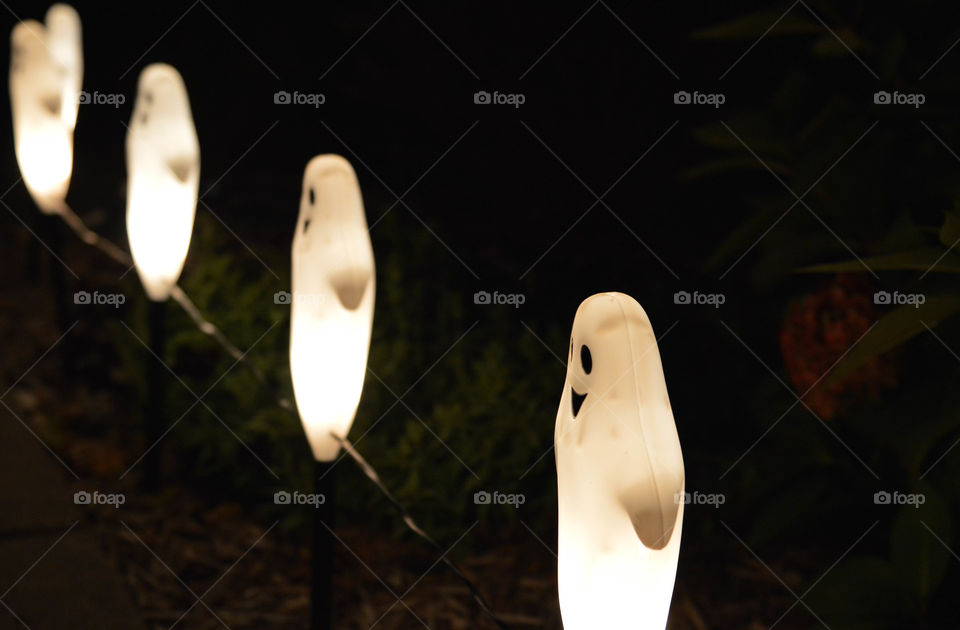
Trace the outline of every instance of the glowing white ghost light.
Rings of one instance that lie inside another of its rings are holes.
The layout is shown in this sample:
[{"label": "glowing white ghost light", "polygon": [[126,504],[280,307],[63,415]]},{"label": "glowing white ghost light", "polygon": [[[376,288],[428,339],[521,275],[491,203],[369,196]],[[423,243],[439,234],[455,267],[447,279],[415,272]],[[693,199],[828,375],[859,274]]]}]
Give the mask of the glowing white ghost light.
[{"label": "glowing white ghost light", "polygon": [[190,243],[197,204],[200,166],[199,145],[185,84],[177,70],[167,64],[152,64],[143,70],[139,78],[136,100],[126,139],[127,185],[127,230],[132,255],[139,276],[150,299],[160,301],[167,299],[181,272]]},{"label": "glowing white ghost light", "polygon": [[80,18],[73,8],[64,4],[54,4],[47,12],[45,25],[33,20],[24,21],[16,25],[11,34],[11,60],[9,81],[16,157],[25,183],[33,199],[44,213],[55,214],[63,210],[73,166],[73,136],[79,103],[83,66]]},{"label": "glowing white ghost light", "polygon": [[565,630],[664,630],[673,590],[679,550],[683,513],[684,471],[682,455],[653,328],[643,308],[632,298],[619,292],[593,295],[579,306],[573,324],[567,373],[556,422],[555,445],[558,482],[558,575],[561,612]]},{"label": "glowing white ghost light", "polygon": [[296,403],[316,461],[333,460],[340,448],[330,432],[345,438],[354,420],[363,385],[371,335],[375,289],[375,265],[360,189],[353,169],[345,159],[336,155],[320,155],[311,160],[305,170],[299,216],[292,246],[292,274],[290,362]]}]

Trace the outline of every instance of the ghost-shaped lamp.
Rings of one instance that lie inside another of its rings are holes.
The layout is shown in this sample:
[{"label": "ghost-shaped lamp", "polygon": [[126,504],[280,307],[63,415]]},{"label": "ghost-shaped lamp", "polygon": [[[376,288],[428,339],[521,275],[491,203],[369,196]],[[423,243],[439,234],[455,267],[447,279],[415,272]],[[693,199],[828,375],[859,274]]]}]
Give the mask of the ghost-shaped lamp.
[{"label": "ghost-shaped lamp", "polygon": [[166,64],[152,64],[144,69],[139,78],[135,104],[126,139],[127,187],[127,229],[131,252],[138,274],[150,299],[156,301],[166,301],[182,270],[191,239],[198,196],[200,161],[199,144],[185,84],[176,69]]},{"label": "ghost-shaped lamp", "polygon": [[[200,159],[199,143],[184,82],[177,70],[171,66],[157,63],[146,67],[140,75],[134,107],[126,138],[127,192],[126,224],[132,259],[150,302],[148,310],[149,346],[154,357],[164,358],[165,332],[165,303],[175,288],[183,267],[191,239],[198,198]],[[160,362],[152,357],[148,363],[148,387],[145,412],[145,430],[148,443],[156,445],[162,434],[165,373],[159,368]],[[154,489],[160,474],[160,447],[150,449],[145,462],[143,482],[146,489]]]},{"label": "ghost-shaped lamp", "polygon": [[555,426],[555,450],[558,484],[558,585],[564,630],[664,630],[667,619],[677,567],[683,512],[684,470],[681,449],[667,392],[657,342],[648,316],[634,299],[622,293],[600,293],[582,302],[574,318],[567,372]]},{"label": "ghost-shaped lamp", "polygon": [[73,135],[76,122],[82,80],[83,62],[80,18],[73,8],[64,4],[54,4],[46,13],[45,24],[32,20],[17,23],[11,34],[11,58],[9,83],[15,152],[21,173],[28,190],[40,210],[47,214],[57,214],[65,210],[65,199],[72,175],[73,159]]},{"label": "ghost-shaped lamp", "polygon": [[292,246],[292,266],[290,367],[297,407],[315,459],[319,462],[332,461],[341,446],[330,434],[346,437],[354,419],[363,386],[371,335],[375,288],[374,258],[359,185],[350,163],[338,155],[318,155],[308,163],[304,175],[299,215]]},{"label": "ghost-shaped lamp", "polygon": [[309,162],[304,173],[299,214],[292,245],[292,291],[286,295],[291,307],[290,368],[297,408],[315,460],[315,491],[326,499],[315,513],[311,594],[311,630],[327,630],[332,627],[331,568],[335,538],[332,533],[335,514],[334,460],[341,446],[335,436],[345,438],[354,420],[362,391],[371,337],[375,290],[375,264],[360,190],[354,170],[345,159],[336,155],[318,155]]}]

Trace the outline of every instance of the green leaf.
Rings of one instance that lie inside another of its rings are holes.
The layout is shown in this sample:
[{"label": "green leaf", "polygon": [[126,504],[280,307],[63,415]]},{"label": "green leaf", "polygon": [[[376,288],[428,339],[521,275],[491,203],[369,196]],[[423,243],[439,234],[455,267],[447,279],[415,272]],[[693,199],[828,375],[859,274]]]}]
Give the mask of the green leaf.
[{"label": "green leaf", "polygon": [[908,213],[901,213],[888,226],[885,234],[874,243],[874,251],[881,252],[894,252],[920,249],[928,245],[929,239],[929,228],[918,226]]},{"label": "green leaf", "polygon": [[804,519],[817,510],[824,502],[824,491],[828,484],[824,479],[809,475],[802,475],[794,484],[784,483],[777,492],[771,493],[771,499],[757,511],[748,535],[751,545],[763,545],[779,536],[781,540],[788,535],[792,528],[803,528]]},{"label": "green leaf", "polygon": [[891,556],[900,582],[923,601],[933,595],[944,576],[952,553],[946,548],[952,544],[952,526],[948,506],[933,489],[925,486],[918,489],[925,502],[917,507],[905,505],[898,512],[891,531]]},{"label": "green leaf", "polygon": [[949,248],[953,247],[960,238],[960,209],[955,201],[954,209],[945,213],[944,222],[939,231],[939,239],[942,244]]},{"label": "green leaf", "polygon": [[900,410],[900,418],[906,417],[906,414],[918,412],[916,400],[926,400],[923,413],[918,414],[909,432],[896,431],[892,437],[892,446],[906,472],[914,477],[922,474],[935,461],[935,455],[940,453],[938,446],[945,440],[952,444],[955,440],[954,434],[960,429],[960,402],[957,390],[951,385],[955,382],[952,378],[948,378],[945,383],[939,380],[916,393],[917,398],[909,402],[908,408]]},{"label": "green leaf", "polygon": [[706,270],[713,270],[741,255],[750,248],[756,244],[759,237],[771,228],[785,212],[790,205],[790,201],[786,195],[764,195],[748,200],[748,204],[753,211],[747,220],[743,222],[721,241],[711,254],[705,265]]},{"label": "green leaf", "polygon": [[840,563],[815,585],[806,600],[814,611],[833,627],[851,630],[885,630],[891,628],[900,628],[904,611],[911,608],[908,595],[899,584],[893,564],[882,558],[870,556],[854,556]]},{"label": "green leaf", "polygon": [[822,27],[806,17],[803,13],[791,10],[785,14],[788,9],[786,4],[782,8],[757,12],[716,25],[695,31],[692,36],[698,39],[724,40],[745,39],[755,40],[763,36],[769,37],[813,33],[818,33],[822,31]]},{"label": "green leaf", "polygon": [[867,268],[877,271],[881,270],[930,271],[945,273],[960,273],[960,255],[952,252],[945,253],[942,248],[934,247],[926,247],[912,250],[865,258],[861,261],[857,260],[820,264],[801,268],[796,271],[800,273],[853,273],[866,272]]},{"label": "green leaf", "polygon": [[850,374],[869,360],[885,353],[900,345],[930,327],[934,328],[943,320],[960,311],[960,296],[951,295],[929,297],[918,307],[908,305],[900,307],[883,316],[860,341],[835,367],[827,380],[827,385],[834,384]]},{"label": "green leaf", "polygon": [[744,142],[773,170],[784,177],[790,175],[790,169],[777,158],[788,156],[788,148],[783,139],[777,136],[777,130],[765,121],[759,120],[754,117],[741,117],[730,121],[729,126],[719,123],[712,123],[696,128],[693,133],[695,139],[706,146],[714,148],[735,151],[745,156],[754,157],[745,147]]},{"label": "green leaf", "polygon": [[826,57],[843,57],[850,54],[850,50],[855,51],[862,50],[864,46],[861,40],[851,31],[847,29],[841,29],[837,31],[836,36],[832,33],[828,33],[814,43],[812,49],[815,55]]}]

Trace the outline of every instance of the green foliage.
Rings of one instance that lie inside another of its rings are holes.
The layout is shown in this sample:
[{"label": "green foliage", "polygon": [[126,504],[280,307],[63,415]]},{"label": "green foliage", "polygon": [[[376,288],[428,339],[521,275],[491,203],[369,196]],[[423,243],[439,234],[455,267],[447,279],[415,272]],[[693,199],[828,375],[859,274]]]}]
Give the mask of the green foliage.
[{"label": "green foliage", "polygon": [[[799,34],[819,34],[821,30],[816,23],[806,15],[799,12],[786,12],[788,5],[771,9],[763,10],[710,27],[699,30],[694,33],[694,37],[702,39],[727,40],[732,39],[742,39],[755,40],[765,35],[780,36]],[[770,25],[776,25],[772,30]]]},{"label": "green foliage", "polygon": [[[388,215],[374,233],[378,255],[378,284],[369,369],[357,418],[349,436],[358,450],[377,470],[388,487],[428,531],[442,539],[454,540],[479,518],[493,525],[522,519],[549,529],[555,509],[552,439],[553,416],[564,367],[529,333],[516,338],[518,314],[513,309],[474,306],[472,293],[449,291],[451,267],[439,270],[426,256],[444,256],[428,235],[413,236],[414,242],[399,243],[394,220]],[[198,217],[192,253],[182,277],[184,289],[207,319],[219,326],[273,385],[264,388],[245,363],[238,363],[195,326],[175,304],[168,305],[170,335],[165,359],[184,384],[170,377],[167,405],[171,424],[184,414],[163,444],[182,476],[219,498],[230,498],[282,520],[287,531],[299,527],[307,515],[273,507],[272,492],[282,488],[311,491],[312,459],[298,418],[276,405],[276,395],[293,400],[288,363],[289,307],[274,304],[273,293],[289,288],[287,251],[257,251],[271,272],[233,243],[218,225],[202,213]],[[405,530],[391,507],[349,458],[337,465],[340,509],[346,519],[364,520],[398,535]],[[522,513],[511,507],[474,505],[473,494],[479,490],[526,494]],[[142,346],[129,344],[128,332],[117,332],[118,347],[125,349],[126,372],[141,375],[145,359]],[[555,329],[542,334],[562,355],[566,336]],[[141,307],[133,316],[142,324],[145,314]],[[187,388],[204,399],[199,404]]]},{"label": "green foliage", "polygon": [[[428,259],[414,259],[413,252],[427,252],[431,257],[445,254],[421,231],[400,255],[386,243],[377,249],[388,253],[377,262],[381,271],[368,378],[358,418],[351,433],[357,445],[404,504],[431,530],[445,537],[458,536],[477,519],[514,520],[522,515],[513,508],[474,505],[473,494],[479,490],[527,494],[522,518],[549,526],[548,522],[554,516],[552,456],[533,465],[551,446],[558,383],[562,382],[563,366],[529,333],[516,338],[518,314],[512,310],[474,306],[472,293],[448,290],[450,269],[438,270]],[[551,347],[563,350],[566,335],[551,330]],[[365,488],[363,506],[371,511],[379,498]],[[518,478],[532,466],[531,472],[519,483]],[[528,370],[532,364],[543,369]]]},{"label": "green foliage", "polygon": [[889,545],[889,560],[883,557],[856,555],[843,562],[815,586],[810,596],[811,605],[833,623],[841,623],[844,628],[882,629],[909,627],[925,616],[927,603],[941,584],[951,557],[945,550],[945,545],[950,545],[951,537],[944,538],[935,532],[952,532],[952,525],[946,503],[930,487],[917,487],[927,499],[920,507],[903,506],[897,513],[892,524]]},{"label": "green foliage", "polygon": [[835,383],[848,376],[872,358],[888,352],[917,335],[935,327],[944,319],[960,311],[960,295],[929,296],[924,303],[917,306],[908,305],[899,307],[881,317],[873,328],[840,361],[834,368],[828,378],[827,383]]},{"label": "green foliage", "polygon": [[900,509],[893,523],[891,535],[891,557],[897,572],[898,582],[919,604],[928,599],[935,591],[944,577],[951,556],[943,551],[952,543],[952,526],[948,507],[935,490],[927,486],[919,486],[926,501],[917,508],[905,506]]},{"label": "green foliage", "polygon": [[[743,216],[737,217],[706,263],[706,272],[725,274],[746,250],[751,252],[736,268],[758,291],[783,289],[815,274],[875,274],[876,288],[924,294],[924,304],[882,308],[876,326],[834,367],[827,384],[836,384],[873,358],[890,354],[900,366],[899,388],[820,428],[801,406],[788,413],[751,464],[739,466],[733,476],[759,508],[752,516],[751,542],[762,545],[801,535],[809,523],[828,523],[830,531],[854,531],[869,524],[865,500],[878,486],[924,494],[923,506],[881,510],[877,531],[887,535],[887,546],[864,543],[813,587],[807,602],[832,627],[871,629],[941,626],[939,619],[955,619],[949,595],[956,591],[958,572],[950,548],[956,538],[955,514],[960,506],[955,457],[940,458],[960,436],[960,397],[955,392],[960,372],[951,348],[960,348],[960,288],[956,274],[960,273],[960,187],[952,147],[960,147],[960,132],[952,114],[930,107],[922,111],[878,107],[845,78],[857,62],[851,49],[882,75],[877,89],[921,91],[942,101],[957,92],[950,72],[931,73],[918,90],[904,84],[903,76],[919,76],[925,69],[910,66],[905,55],[908,25],[896,23],[891,29],[853,9],[812,2],[810,8],[834,27],[843,45],[803,5],[782,5],[696,32],[695,37],[722,41],[754,41],[761,36],[778,39],[784,61],[780,81],[769,97],[739,111],[724,111],[724,122],[703,125],[694,137],[714,154],[685,172],[686,179],[716,181],[719,176],[751,183]],[[830,456],[835,434],[863,460]],[[779,417],[775,407],[758,398],[757,418]],[[845,498],[837,501],[836,484],[843,479]]]}]

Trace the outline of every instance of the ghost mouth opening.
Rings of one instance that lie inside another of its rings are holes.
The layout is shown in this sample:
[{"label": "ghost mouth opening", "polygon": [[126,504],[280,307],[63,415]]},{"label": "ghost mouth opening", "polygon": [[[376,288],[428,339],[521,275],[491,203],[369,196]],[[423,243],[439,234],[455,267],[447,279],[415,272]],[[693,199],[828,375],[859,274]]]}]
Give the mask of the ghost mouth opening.
[{"label": "ghost mouth opening", "polygon": [[55,115],[59,115],[61,109],[61,105],[62,101],[60,95],[47,98],[42,101],[43,106],[50,114]]},{"label": "ghost mouth opening", "polygon": [[169,168],[180,183],[186,183],[190,175],[193,168],[193,159],[189,157],[184,157],[170,160],[167,164]]},{"label": "ghost mouth opening", "polygon": [[582,394],[578,394],[572,386],[571,389],[571,397],[572,409],[573,417],[576,418],[584,402],[587,395],[586,393]]},{"label": "ghost mouth opening", "polygon": [[356,267],[334,274],[330,280],[340,304],[346,309],[352,311],[359,307],[370,283],[370,274],[363,268]]}]

